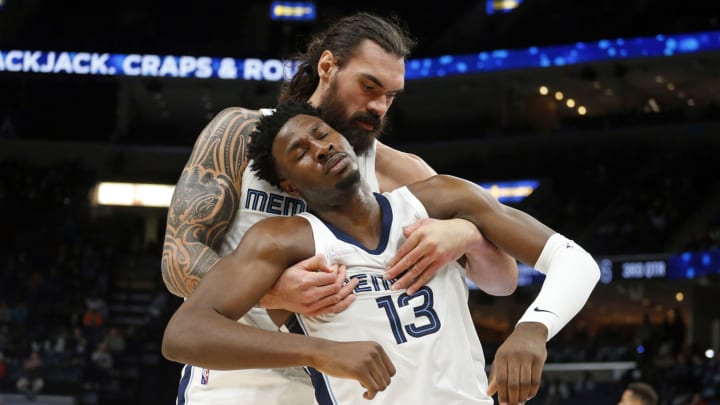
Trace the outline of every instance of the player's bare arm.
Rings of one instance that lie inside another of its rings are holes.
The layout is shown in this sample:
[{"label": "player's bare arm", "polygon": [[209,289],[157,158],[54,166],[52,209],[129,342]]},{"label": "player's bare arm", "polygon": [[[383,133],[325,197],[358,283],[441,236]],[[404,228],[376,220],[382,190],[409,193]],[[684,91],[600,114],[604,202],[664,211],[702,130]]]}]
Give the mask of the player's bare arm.
[{"label": "player's bare arm", "polygon": [[381,192],[391,191],[403,186],[424,180],[436,174],[435,170],[422,159],[416,155],[400,151],[390,147],[378,141],[376,152],[376,175]]},{"label": "player's bare arm", "polygon": [[[524,212],[500,203],[486,190],[469,181],[452,176],[439,175],[422,182],[411,185],[410,189],[425,206],[430,216],[437,218],[464,218],[476,225],[487,239],[500,248],[527,265],[534,266],[548,238],[555,232],[531,216]],[[440,202],[435,197],[441,192],[444,197]]]},{"label": "player's bare arm", "polygon": [[[522,262],[546,275],[539,293],[518,322],[512,333],[496,351],[489,380],[488,395],[497,394],[499,403],[521,404],[537,394],[544,364],[547,358],[546,342],[567,324],[584,306],[600,277],[600,270],[592,256],[573,241],[554,231],[527,213],[499,203],[488,191],[466,180],[450,176],[436,176],[428,180],[408,187],[425,206],[429,215],[440,218],[461,217],[473,222],[491,242]],[[444,196],[443,202],[437,201],[438,192]]]},{"label": "player's bare arm", "polygon": [[357,380],[368,389],[367,395],[374,396],[376,392],[385,389],[396,370],[382,348],[374,342],[334,342],[302,335],[262,330],[235,321],[242,316],[269,290],[287,267],[314,253],[314,241],[310,224],[302,217],[273,217],[261,221],[250,228],[234,252],[222,258],[203,279],[194,292],[178,309],[169,321],[164,334],[162,346],[163,355],[170,360],[217,370],[226,370],[250,368],[278,368],[308,365],[328,374]]},{"label": "player's bare arm", "polygon": [[259,112],[242,108],[228,108],[219,113],[203,130],[197,140],[187,163],[178,180],[168,212],[161,265],[163,281],[170,292],[181,297],[187,297],[196,287],[199,281],[220,258],[216,250],[238,209],[242,174],[247,164],[246,149],[250,135],[259,117]]},{"label": "player's bare arm", "polygon": [[481,290],[489,295],[500,296],[506,296],[512,294],[517,288],[519,275],[519,271],[516,259],[504,252],[488,240],[480,233],[479,239],[474,243],[469,246],[464,257],[466,261],[465,265],[467,277]]},{"label": "player's bare arm", "polygon": [[[181,297],[189,296],[202,278],[220,259],[217,249],[241,203],[241,178],[247,165],[246,148],[261,112],[242,108],[229,108],[222,111],[204,128],[178,181],[169,210],[161,266],[163,279],[168,290]],[[308,257],[293,266],[260,302],[263,306],[276,309],[285,309],[305,314],[316,314],[342,311],[353,301],[352,286],[344,286],[344,270],[329,266],[318,257]]]},{"label": "player's bare arm", "polygon": [[[467,259],[465,263],[469,277],[486,293],[500,296],[512,294],[517,286],[518,270],[516,261],[484,238],[475,225],[463,219],[456,218],[443,221],[425,219],[405,229],[406,240],[388,266],[387,278],[394,278],[407,271],[395,284],[396,288],[408,288],[408,293],[412,294],[430,280],[439,269],[452,260]],[[378,142],[376,158],[376,172],[381,191],[387,191],[427,179],[437,173],[423,159],[416,155],[405,153]]]},{"label": "player's bare arm", "polygon": [[[195,290],[179,308],[168,323],[163,342],[163,353],[172,360],[218,370],[238,368],[242,366],[255,367],[271,367],[270,363],[263,363],[262,356],[244,352],[246,345],[240,345],[238,339],[239,335],[250,348],[254,347],[253,333],[261,333],[253,328],[243,328],[236,320],[250,310],[279,277],[284,269],[295,261],[313,254],[312,234],[304,219],[295,217],[274,217],[260,221],[249,229],[235,250],[218,261],[211,272],[205,275]],[[271,350],[287,350],[284,357],[288,358],[296,350],[290,347],[278,348],[273,343],[272,348],[257,347],[257,354]],[[290,233],[277,232],[279,225],[287,226],[304,237],[292,238],[284,235],[294,235]],[[272,366],[285,367],[290,364],[273,364]],[[264,343],[257,342],[258,346],[268,346]],[[239,363],[239,358],[244,358],[244,363]],[[292,357],[290,361],[300,360]],[[303,227],[292,228],[299,225]]]}]

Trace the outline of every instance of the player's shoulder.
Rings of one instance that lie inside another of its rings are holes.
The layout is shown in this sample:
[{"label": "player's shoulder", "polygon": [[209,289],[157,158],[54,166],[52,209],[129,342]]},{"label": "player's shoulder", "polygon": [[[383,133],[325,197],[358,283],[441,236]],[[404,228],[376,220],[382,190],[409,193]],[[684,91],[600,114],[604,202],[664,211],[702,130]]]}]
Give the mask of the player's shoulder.
[{"label": "player's shoulder", "polygon": [[222,121],[243,119],[256,121],[263,115],[267,115],[267,111],[273,111],[270,109],[265,108],[257,109],[252,109],[239,106],[232,106],[230,107],[225,107],[218,113],[213,117],[212,121]]},{"label": "player's shoulder", "polygon": [[222,144],[229,143],[235,143],[238,137],[248,138],[250,134],[255,128],[258,121],[264,113],[262,109],[253,109],[237,106],[233,106],[224,108],[213,117],[205,126],[199,138],[199,143],[215,143],[218,139]]},{"label": "player's shoulder", "polygon": [[233,179],[241,178],[246,162],[246,147],[256,126],[258,121],[262,115],[262,111],[238,106],[233,106],[222,109],[210,119],[199,134],[193,146],[192,154],[185,167],[210,167],[218,173],[228,175]]},{"label": "player's shoulder", "polygon": [[398,150],[377,141],[375,164],[376,174],[381,190],[385,191],[390,190],[428,178],[437,173],[423,159],[416,155]]},{"label": "player's shoulder", "polygon": [[376,145],[376,161],[398,166],[404,166],[405,168],[410,170],[415,169],[421,169],[423,172],[429,168],[428,164],[418,155],[396,149],[377,140]]}]

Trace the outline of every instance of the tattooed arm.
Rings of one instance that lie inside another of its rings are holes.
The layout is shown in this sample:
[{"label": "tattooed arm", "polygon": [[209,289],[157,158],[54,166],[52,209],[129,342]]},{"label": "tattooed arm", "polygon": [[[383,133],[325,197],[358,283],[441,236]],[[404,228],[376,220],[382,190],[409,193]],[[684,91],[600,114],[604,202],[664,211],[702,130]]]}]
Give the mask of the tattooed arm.
[{"label": "tattooed arm", "polygon": [[[260,116],[260,112],[241,108],[226,108],[210,121],[200,134],[176,186],[169,209],[161,265],[163,281],[170,292],[181,297],[188,297],[196,287],[202,278],[221,259],[217,251],[240,205],[242,175],[247,166],[246,146]],[[308,315],[315,315],[342,311],[350,305],[354,298],[352,291],[356,283],[352,282],[345,284],[345,269],[328,263],[320,255],[302,261],[285,270],[279,280],[259,303],[267,309],[283,309]]]},{"label": "tattooed arm", "polygon": [[163,281],[170,292],[181,297],[187,297],[195,288],[200,280],[220,258],[216,251],[238,208],[241,191],[242,173],[247,164],[246,149],[249,137],[259,117],[260,112],[241,108],[226,108],[210,121],[198,138],[177,183],[169,209],[161,265]]}]

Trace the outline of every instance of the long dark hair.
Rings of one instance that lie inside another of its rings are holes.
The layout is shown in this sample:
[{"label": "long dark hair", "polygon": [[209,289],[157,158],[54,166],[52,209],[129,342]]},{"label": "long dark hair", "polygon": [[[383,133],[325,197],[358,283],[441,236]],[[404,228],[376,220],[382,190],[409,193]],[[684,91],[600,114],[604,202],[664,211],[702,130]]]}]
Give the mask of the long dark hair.
[{"label": "long dark hair", "polygon": [[283,83],[280,91],[279,102],[290,100],[302,102],[307,101],[315,90],[319,82],[317,67],[321,55],[325,50],[329,50],[335,55],[339,68],[342,68],[362,41],[371,40],[388,52],[406,59],[417,42],[409,34],[405,26],[397,16],[385,18],[366,12],[359,12],[336,21],[325,30],[314,35],[308,44],[306,51],[295,56],[291,59],[299,62],[298,70],[290,81]]}]

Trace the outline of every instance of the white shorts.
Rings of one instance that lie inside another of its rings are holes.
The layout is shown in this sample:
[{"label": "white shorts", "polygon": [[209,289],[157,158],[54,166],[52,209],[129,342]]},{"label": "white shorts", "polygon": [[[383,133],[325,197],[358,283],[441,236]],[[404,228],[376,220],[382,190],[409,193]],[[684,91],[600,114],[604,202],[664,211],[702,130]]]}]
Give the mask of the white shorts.
[{"label": "white shorts", "polygon": [[222,371],[204,369],[187,365],[182,369],[176,405],[239,405],[243,404],[284,405],[311,405],[315,403],[314,390],[309,377],[303,368],[283,369],[253,369]]}]

